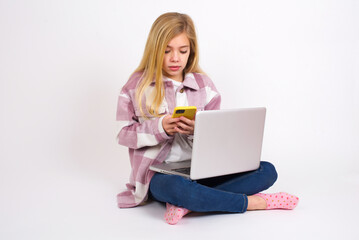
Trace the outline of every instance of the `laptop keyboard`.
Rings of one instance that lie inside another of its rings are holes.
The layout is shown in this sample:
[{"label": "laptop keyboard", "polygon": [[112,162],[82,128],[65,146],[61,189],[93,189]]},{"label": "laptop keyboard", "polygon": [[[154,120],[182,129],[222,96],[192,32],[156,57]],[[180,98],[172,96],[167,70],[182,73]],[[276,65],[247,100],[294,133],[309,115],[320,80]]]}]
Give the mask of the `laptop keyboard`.
[{"label": "laptop keyboard", "polygon": [[187,168],[183,168],[171,169],[172,171],[181,173],[189,175],[190,173],[190,167],[185,167]]}]

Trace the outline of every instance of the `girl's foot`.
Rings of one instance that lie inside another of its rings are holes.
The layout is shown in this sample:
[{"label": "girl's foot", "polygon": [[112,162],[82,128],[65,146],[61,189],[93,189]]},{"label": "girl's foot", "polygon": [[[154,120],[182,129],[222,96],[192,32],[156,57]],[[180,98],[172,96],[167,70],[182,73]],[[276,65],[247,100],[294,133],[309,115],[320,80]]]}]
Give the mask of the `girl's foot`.
[{"label": "girl's foot", "polygon": [[180,219],[184,216],[190,212],[188,209],[175,206],[168,203],[166,203],[166,209],[167,209],[164,217],[167,223],[172,225],[177,224]]},{"label": "girl's foot", "polygon": [[281,193],[267,194],[259,193],[254,195],[254,196],[258,196],[264,199],[266,203],[266,208],[264,209],[294,209],[297,205],[299,201],[299,198],[293,195],[283,192],[279,192]]}]

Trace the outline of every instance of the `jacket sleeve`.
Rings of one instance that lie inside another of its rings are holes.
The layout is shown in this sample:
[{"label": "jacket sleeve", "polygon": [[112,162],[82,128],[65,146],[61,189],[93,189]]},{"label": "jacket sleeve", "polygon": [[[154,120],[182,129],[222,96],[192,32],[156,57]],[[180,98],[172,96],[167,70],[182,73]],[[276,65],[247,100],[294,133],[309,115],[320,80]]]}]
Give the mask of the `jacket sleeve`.
[{"label": "jacket sleeve", "polygon": [[210,103],[206,104],[204,110],[219,110],[220,108],[221,100],[221,96],[218,92],[209,102]]},{"label": "jacket sleeve", "polygon": [[136,114],[135,108],[132,100],[130,96],[126,92],[122,91],[118,98],[117,110],[117,114],[116,119],[119,124],[119,132],[117,138],[118,143],[127,147],[134,149],[136,149],[148,146],[153,146],[157,145],[162,142],[173,137],[167,135],[162,126],[162,121],[160,121],[160,118],[153,118],[145,120],[140,123],[139,118]]},{"label": "jacket sleeve", "polygon": [[220,109],[221,101],[221,96],[214,84],[210,78],[204,75],[203,74],[204,81],[205,79],[206,89],[206,103],[204,107],[204,110],[218,110]]}]

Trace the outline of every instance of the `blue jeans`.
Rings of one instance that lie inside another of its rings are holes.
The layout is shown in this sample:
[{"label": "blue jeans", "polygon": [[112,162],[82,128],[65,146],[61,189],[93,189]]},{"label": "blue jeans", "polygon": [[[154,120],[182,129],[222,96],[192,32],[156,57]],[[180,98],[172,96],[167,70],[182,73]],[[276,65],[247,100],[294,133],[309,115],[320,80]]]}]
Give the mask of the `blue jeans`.
[{"label": "blue jeans", "polygon": [[274,166],[268,162],[261,162],[260,167],[256,170],[248,172],[217,177],[194,181],[180,176],[157,173],[154,175],[150,183],[150,194],[152,198],[160,202],[167,202],[174,205],[186,208],[192,211],[199,212],[229,212],[242,213],[247,210],[248,202],[247,195],[252,195],[267,189],[273,185],[277,178],[277,173]]}]

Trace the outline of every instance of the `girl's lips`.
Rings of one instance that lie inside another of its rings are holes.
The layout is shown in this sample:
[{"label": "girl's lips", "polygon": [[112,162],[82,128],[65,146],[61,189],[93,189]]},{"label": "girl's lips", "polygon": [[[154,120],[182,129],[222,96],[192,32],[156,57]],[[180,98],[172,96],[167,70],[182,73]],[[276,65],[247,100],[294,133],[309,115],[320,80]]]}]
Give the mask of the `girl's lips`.
[{"label": "girl's lips", "polygon": [[173,71],[178,71],[180,68],[180,66],[172,66],[168,68]]}]

